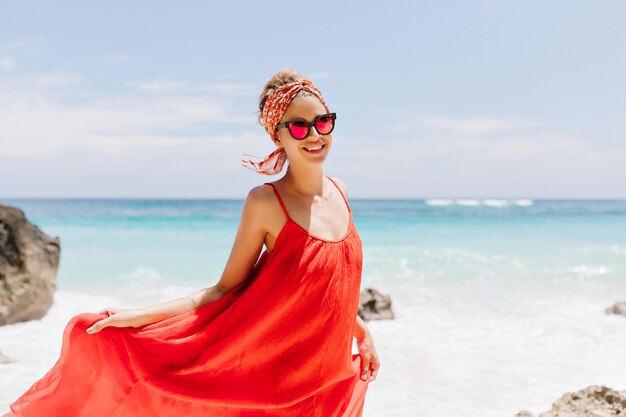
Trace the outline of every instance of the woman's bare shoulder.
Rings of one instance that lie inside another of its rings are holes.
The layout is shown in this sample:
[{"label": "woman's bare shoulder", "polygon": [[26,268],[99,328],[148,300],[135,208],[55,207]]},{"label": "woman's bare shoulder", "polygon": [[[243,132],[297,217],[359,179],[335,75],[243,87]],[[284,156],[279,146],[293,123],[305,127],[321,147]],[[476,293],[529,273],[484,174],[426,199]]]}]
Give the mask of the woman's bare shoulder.
[{"label": "woman's bare shoulder", "polygon": [[250,189],[248,193],[248,195],[249,195],[255,198],[267,198],[267,196],[271,196],[273,193],[272,187],[268,185],[264,184],[261,184]]},{"label": "woman's bare shoulder", "polygon": [[246,200],[253,206],[257,208],[267,208],[269,204],[273,201],[274,197],[274,192],[271,186],[261,184],[250,189],[247,196]]}]

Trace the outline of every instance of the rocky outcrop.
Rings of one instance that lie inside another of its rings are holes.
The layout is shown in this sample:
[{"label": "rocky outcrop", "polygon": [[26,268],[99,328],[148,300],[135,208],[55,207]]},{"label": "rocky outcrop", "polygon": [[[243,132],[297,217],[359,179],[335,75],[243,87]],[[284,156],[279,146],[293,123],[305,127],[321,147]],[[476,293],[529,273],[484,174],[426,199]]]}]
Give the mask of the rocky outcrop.
[{"label": "rocky outcrop", "polygon": [[[582,390],[574,393],[567,393],[554,403],[551,410],[546,412],[541,413],[538,417],[626,417],[626,391],[619,392],[604,386],[590,386]],[[527,411],[522,411],[515,416],[518,417],[533,417],[533,414]]]},{"label": "rocky outcrop", "polygon": [[371,288],[364,288],[360,295],[360,303],[358,311],[358,315],[365,321],[376,320],[393,319],[394,317],[391,307],[391,300],[390,296],[381,294],[378,290]]},{"label": "rocky outcrop", "polygon": [[608,314],[614,314],[626,316],[626,301],[618,301],[612,306],[606,309],[605,308],[605,313]]},{"label": "rocky outcrop", "polygon": [[60,240],[47,235],[26,219],[23,212],[16,208],[0,205],[0,325],[14,323],[43,317],[52,304],[54,291],[56,287],[56,276],[59,264],[60,254]]}]

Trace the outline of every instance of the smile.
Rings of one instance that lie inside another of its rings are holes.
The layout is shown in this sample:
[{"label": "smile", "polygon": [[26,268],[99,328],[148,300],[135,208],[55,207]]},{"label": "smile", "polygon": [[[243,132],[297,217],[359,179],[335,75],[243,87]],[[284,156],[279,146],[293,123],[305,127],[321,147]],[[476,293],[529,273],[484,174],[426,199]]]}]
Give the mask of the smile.
[{"label": "smile", "polygon": [[321,144],[323,145],[319,145],[312,147],[306,147],[304,148],[307,152],[312,153],[316,153],[322,150],[325,146],[325,144]]}]

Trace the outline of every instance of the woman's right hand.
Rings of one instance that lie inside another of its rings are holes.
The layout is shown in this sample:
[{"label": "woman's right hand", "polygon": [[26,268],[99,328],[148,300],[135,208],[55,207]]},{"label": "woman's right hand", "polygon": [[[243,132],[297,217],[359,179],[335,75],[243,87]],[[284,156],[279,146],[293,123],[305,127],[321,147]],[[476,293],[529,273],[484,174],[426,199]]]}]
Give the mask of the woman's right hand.
[{"label": "woman's right hand", "polygon": [[98,314],[107,314],[109,316],[96,322],[87,329],[87,333],[92,334],[97,333],[106,327],[112,326],[113,327],[132,327],[136,328],[148,324],[146,321],[144,316],[139,309],[128,309],[108,307],[99,311]]}]

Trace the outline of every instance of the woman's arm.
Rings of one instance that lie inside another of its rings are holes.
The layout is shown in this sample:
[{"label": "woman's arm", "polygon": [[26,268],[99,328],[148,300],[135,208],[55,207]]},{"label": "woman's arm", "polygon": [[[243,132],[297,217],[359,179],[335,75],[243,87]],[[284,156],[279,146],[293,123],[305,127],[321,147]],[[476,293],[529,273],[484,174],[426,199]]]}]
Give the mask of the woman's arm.
[{"label": "woman's arm", "polygon": [[169,318],[217,300],[248,277],[257,260],[263,245],[267,231],[263,219],[267,218],[271,209],[269,204],[271,196],[267,192],[267,187],[259,186],[250,190],[244,203],[240,222],[230,255],[219,281],[212,287],[204,288],[186,296],[170,301],[137,309],[125,309],[109,308],[101,310],[101,312],[110,312],[110,316],[95,323],[90,329],[90,333],[96,333],[106,326],[125,327],[139,327]]},{"label": "woman's arm", "polygon": [[93,324],[87,331],[90,334],[96,333],[108,326],[121,327],[140,327],[178,315],[218,299],[224,294],[214,286],[208,288],[204,288],[189,295],[170,301],[142,308],[130,309],[108,307],[99,311],[98,314],[108,313],[110,316]]},{"label": "woman's arm", "polygon": [[204,288],[189,295],[170,301],[138,309],[139,314],[143,323],[142,325],[154,323],[188,311],[219,299],[223,294],[215,286],[207,288]]},{"label": "woman's arm", "polygon": [[366,336],[371,334],[364,321],[357,314],[354,335],[357,339],[358,340],[362,340]]},{"label": "woman's arm", "polygon": [[127,309],[123,308],[114,308],[108,307],[99,311],[98,314],[108,313],[107,317],[96,322],[86,330],[90,335],[98,332],[104,328],[109,326],[118,327],[132,327],[136,328],[159,321],[163,320],[176,315],[181,314],[199,306],[218,299],[223,295],[214,287],[201,289],[192,294],[170,301],[142,308]]}]

